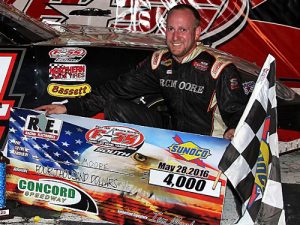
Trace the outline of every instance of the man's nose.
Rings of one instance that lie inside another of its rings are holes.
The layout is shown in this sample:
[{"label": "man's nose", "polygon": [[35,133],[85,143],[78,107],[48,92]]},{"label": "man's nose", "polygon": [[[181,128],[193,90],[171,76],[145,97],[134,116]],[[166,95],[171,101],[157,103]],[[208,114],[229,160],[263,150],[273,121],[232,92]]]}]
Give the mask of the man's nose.
[{"label": "man's nose", "polygon": [[173,40],[177,40],[179,36],[179,35],[178,31],[174,31],[173,34],[173,38],[172,36]]}]

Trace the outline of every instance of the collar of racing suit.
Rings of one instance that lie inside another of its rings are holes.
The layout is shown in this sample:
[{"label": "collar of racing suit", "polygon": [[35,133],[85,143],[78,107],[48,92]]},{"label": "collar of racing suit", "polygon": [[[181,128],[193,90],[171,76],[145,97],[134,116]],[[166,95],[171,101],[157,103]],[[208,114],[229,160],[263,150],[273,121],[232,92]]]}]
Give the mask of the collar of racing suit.
[{"label": "collar of racing suit", "polygon": [[195,58],[204,50],[206,50],[206,49],[202,44],[198,44],[191,53],[186,56],[181,62],[181,64],[186,63],[191,61]]},{"label": "collar of racing suit", "polygon": [[[161,59],[164,54],[170,51],[169,50],[169,49],[164,48],[166,49],[161,49],[154,52],[151,58],[151,66],[152,70],[153,70],[157,69],[160,64]],[[204,45],[200,44],[199,44],[193,49],[194,50],[185,57],[183,59],[180,63],[181,64],[189,62],[196,58],[202,51],[207,50],[207,49]],[[175,58],[175,56],[171,56],[174,58]]]}]

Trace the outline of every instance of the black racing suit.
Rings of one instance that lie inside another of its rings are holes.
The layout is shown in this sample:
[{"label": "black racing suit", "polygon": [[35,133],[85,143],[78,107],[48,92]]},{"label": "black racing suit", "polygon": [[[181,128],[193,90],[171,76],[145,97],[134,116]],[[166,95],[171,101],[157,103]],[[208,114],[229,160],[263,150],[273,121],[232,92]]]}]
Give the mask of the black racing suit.
[{"label": "black racing suit", "polygon": [[[66,105],[67,109],[67,113],[76,115],[89,116],[102,111],[107,107],[114,112],[115,108],[107,106],[107,103],[118,101],[118,99],[126,100],[131,100],[140,96],[152,94],[159,94],[163,97],[171,115],[172,121],[172,126],[166,128],[182,131],[207,135],[222,136],[225,130],[231,128],[235,128],[244,110],[247,99],[243,91],[239,75],[236,67],[229,61],[223,58],[210,53],[202,46],[198,46],[193,52],[184,59],[182,63],[178,63],[167,50],[161,50],[156,52],[149,58],[140,63],[135,70],[120,76],[116,81],[110,81],[96,89],[86,96],[69,101]],[[133,103],[128,103],[128,107],[116,114],[123,114],[124,118],[122,122],[136,123],[135,118],[139,116],[145,120],[149,119],[147,115],[141,108],[133,106]],[[145,122],[141,125],[152,125],[154,124]],[[114,116],[109,116],[108,119],[114,119]]]}]

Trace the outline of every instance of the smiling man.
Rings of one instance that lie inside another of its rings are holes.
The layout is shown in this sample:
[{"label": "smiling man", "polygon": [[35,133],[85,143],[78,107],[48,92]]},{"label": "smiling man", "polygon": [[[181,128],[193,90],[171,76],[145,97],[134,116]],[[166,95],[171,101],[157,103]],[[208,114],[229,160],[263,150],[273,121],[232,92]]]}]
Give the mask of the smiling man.
[{"label": "smiling man", "polygon": [[[188,132],[227,138],[232,139],[235,129],[244,109],[247,99],[242,87],[237,69],[232,63],[221,55],[217,55],[201,44],[197,44],[201,34],[200,21],[200,16],[197,10],[190,5],[181,4],[174,7],[168,13],[166,29],[166,41],[168,48],[155,51],[153,55],[142,62],[133,70],[120,76],[118,80],[110,81],[84,96],[70,100],[66,105],[48,105],[42,106],[36,109],[46,110],[48,114],[55,113],[66,113],[84,116],[89,116],[104,111],[105,119],[142,125],[171,129]],[[171,118],[171,122],[165,122],[165,117],[155,110],[133,102],[131,100],[144,95],[161,95],[164,100]]]},{"label": "smiling man", "polygon": [[168,15],[167,21],[166,34],[166,42],[169,49],[178,62],[181,62],[184,57],[191,53],[193,49],[197,47],[197,41],[199,40],[201,32],[200,23],[200,16],[198,12],[193,8],[186,5],[179,5],[171,10]]}]

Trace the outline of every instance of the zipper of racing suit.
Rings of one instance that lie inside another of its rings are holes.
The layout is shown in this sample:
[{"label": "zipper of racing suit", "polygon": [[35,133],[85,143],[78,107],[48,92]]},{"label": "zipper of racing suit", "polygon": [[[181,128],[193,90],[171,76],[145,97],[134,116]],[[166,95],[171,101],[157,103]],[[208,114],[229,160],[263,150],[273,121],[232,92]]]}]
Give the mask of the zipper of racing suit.
[{"label": "zipper of racing suit", "polygon": [[[178,103],[179,105],[179,109],[180,118],[178,122],[177,120],[177,124],[178,128],[182,129],[185,122],[184,103],[185,97],[184,93],[185,95],[184,89],[179,89],[179,85],[178,88],[179,91],[178,94],[177,99],[179,99]],[[179,82],[178,85],[180,84],[179,80],[184,81],[185,74],[183,69],[186,65],[188,63],[183,63],[183,64],[176,62],[176,70],[178,82]]]}]

